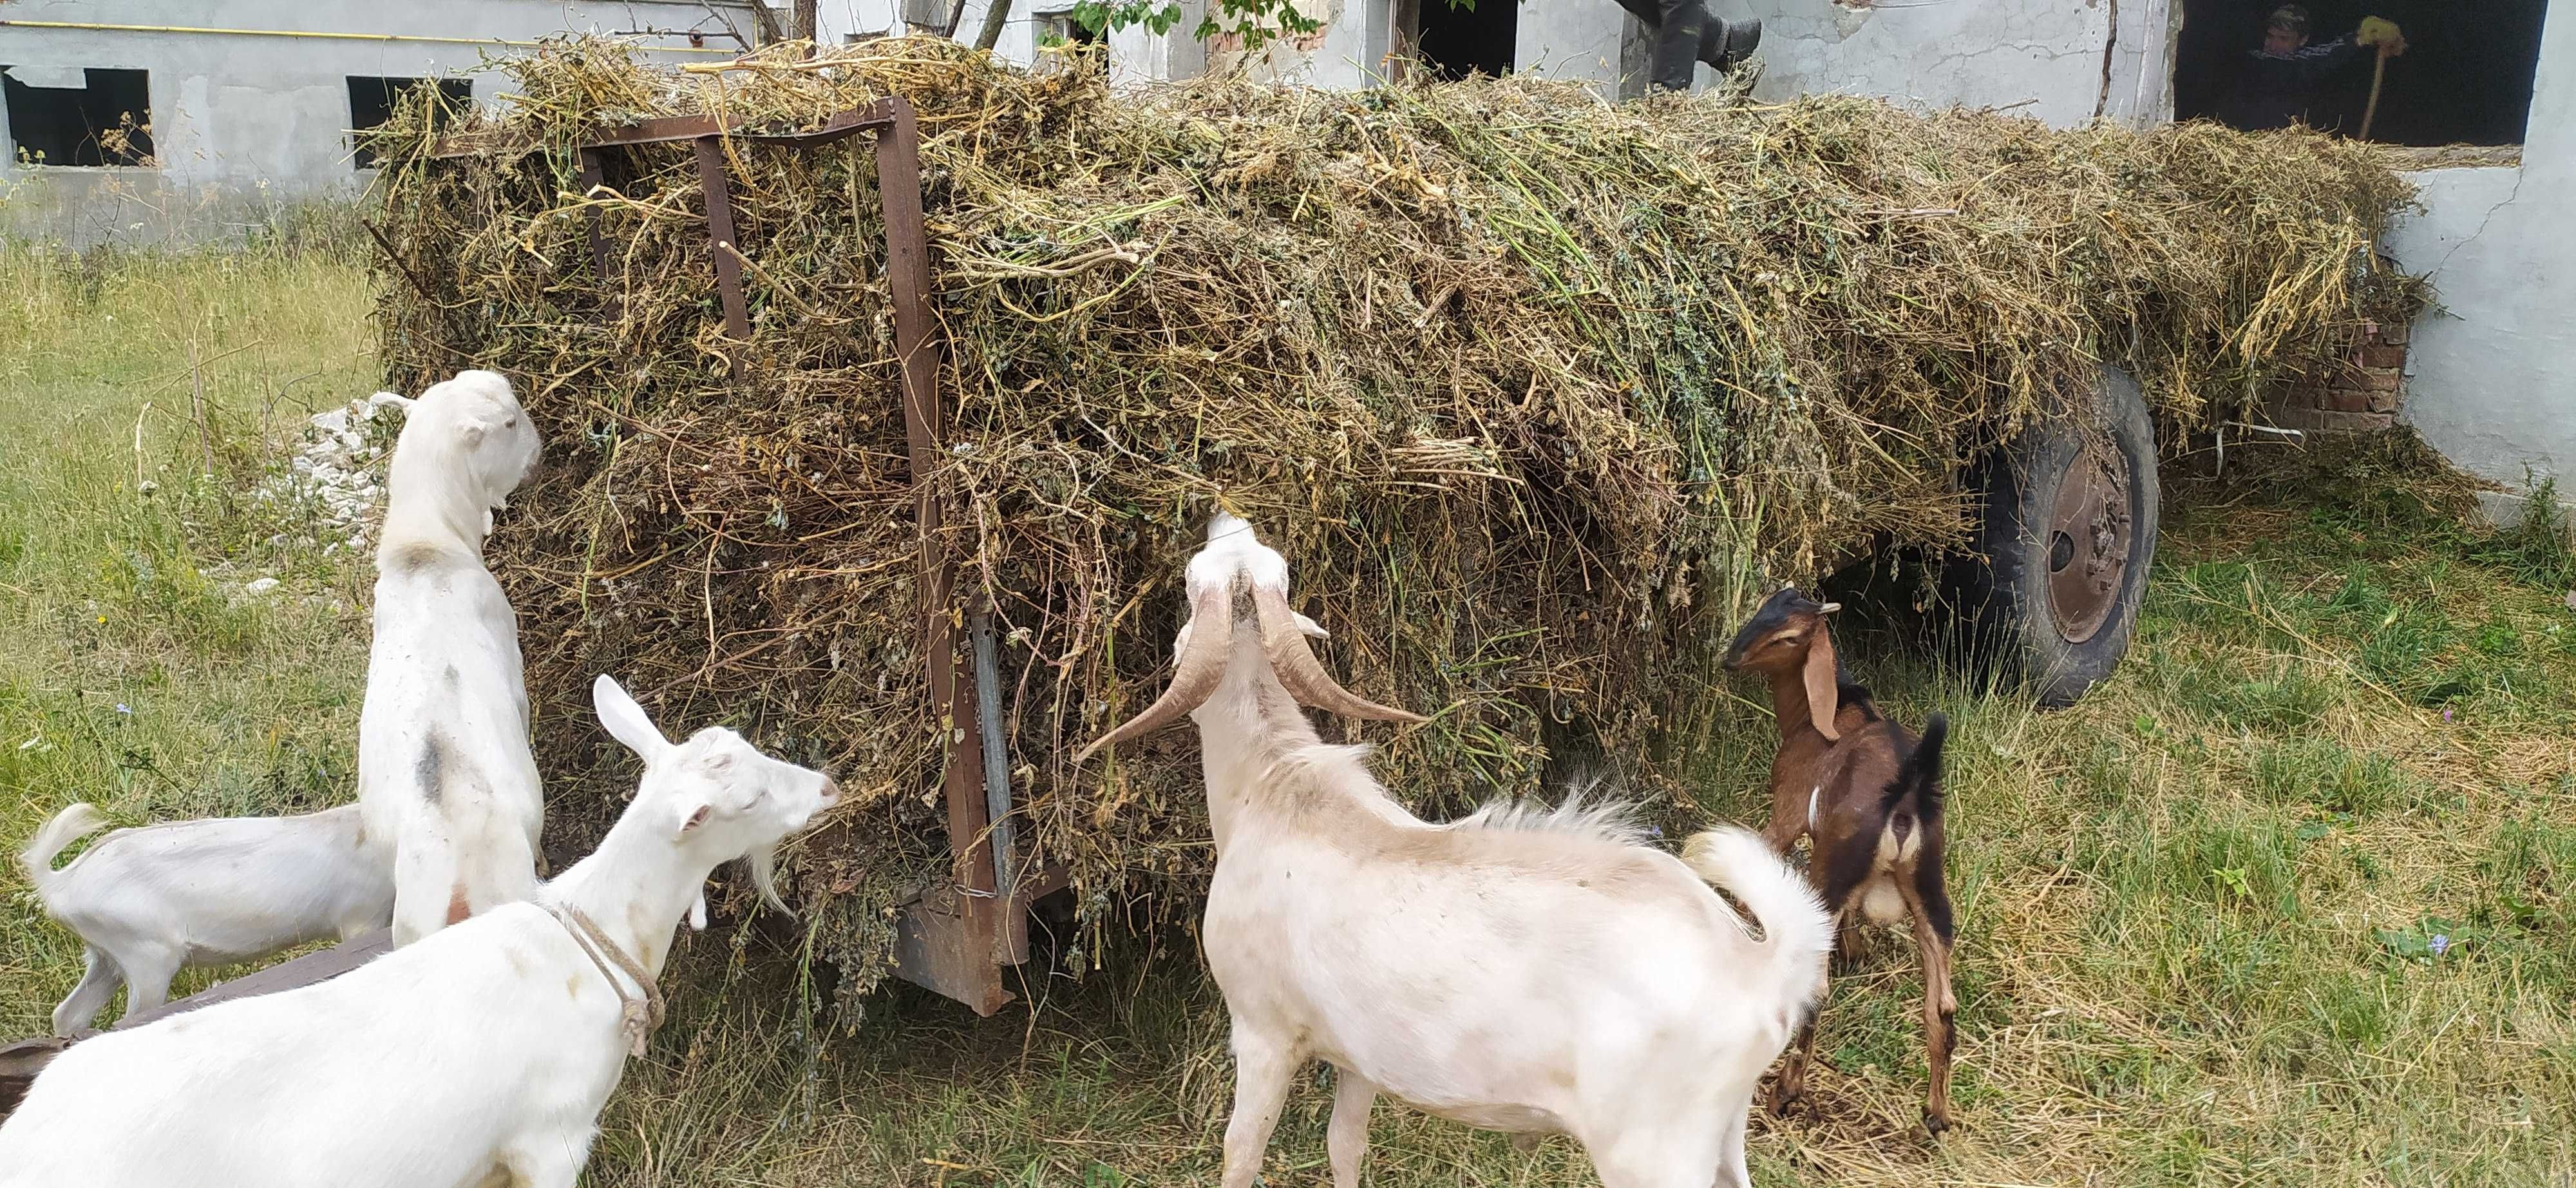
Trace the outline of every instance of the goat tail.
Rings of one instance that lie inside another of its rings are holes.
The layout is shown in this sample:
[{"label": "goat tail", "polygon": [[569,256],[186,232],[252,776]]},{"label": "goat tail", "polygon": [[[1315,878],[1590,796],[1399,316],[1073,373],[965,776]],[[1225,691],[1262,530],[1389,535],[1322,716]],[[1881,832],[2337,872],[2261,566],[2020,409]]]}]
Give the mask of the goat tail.
[{"label": "goat tail", "polygon": [[1948,724],[1945,714],[1934,713],[1927,719],[1924,730],[1916,746],[1901,764],[1899,772],[1888,788],[1888,802],[1891,809],[1909,796],[1913,798],[1919,816],[1927,820],[1938,820],[1942,815],[1943,804],[1942,771]]},{"label": "goat tail", "polygon": [[51,864],[57,855],[74,841],[110,824],[105,815],[87,802],[75,802],[60,811],[39,828],[18,854],[26,874],[41,895],[54,873]]},{"label": "goat tail", "polygon": [[1735,826],[1722,826],[1690,836],[1684,844],[1680,860],[1698,877],[1732,895],[1749,909],[1764,932],[1763,946],[1771,951],[1775,969],[1794,995],[1807,1000],[1822,992],[1826,957],[1835,937],[1835,921],[1806,879],[1778,855],[1758,833]]}]

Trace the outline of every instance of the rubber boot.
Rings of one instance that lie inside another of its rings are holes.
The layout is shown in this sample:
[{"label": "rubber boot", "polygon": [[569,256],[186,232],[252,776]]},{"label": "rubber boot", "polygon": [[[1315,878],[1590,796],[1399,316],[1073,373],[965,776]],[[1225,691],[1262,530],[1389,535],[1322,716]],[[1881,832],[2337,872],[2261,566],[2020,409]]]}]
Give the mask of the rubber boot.
[{"label": "rubber boot", "polygon": [[1761,23],[1759,19],[1731,22],[1712,16],[1703,31],[1699,60],[1722,72],[1751,55],[1759,45],[1761,37]]}]

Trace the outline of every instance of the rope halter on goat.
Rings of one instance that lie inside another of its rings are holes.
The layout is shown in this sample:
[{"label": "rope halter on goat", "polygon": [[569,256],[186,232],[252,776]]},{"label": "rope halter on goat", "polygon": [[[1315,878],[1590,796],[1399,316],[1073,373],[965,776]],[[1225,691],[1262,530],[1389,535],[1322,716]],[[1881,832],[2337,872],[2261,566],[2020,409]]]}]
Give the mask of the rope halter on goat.
[{"label": "rope halter on goat", "polygon": [[[621,1032],[626,1036],[630,1054],[640,1058],[646,1053],[649,1035],[665,1021],[665,1002],[652,976],[634,959],[610,940],[588,916],[570,904],[556,904],[545,907],[565,928],[619,996],[622,1009]],[[612,964],[640,989],[632,994],[611,968]]]}]

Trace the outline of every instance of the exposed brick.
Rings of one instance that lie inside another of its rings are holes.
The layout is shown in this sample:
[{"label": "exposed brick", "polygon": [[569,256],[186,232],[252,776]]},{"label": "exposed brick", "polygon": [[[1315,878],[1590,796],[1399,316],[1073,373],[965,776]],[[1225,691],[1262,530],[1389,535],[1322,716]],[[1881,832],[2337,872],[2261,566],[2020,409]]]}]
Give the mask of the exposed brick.
[{"label": "exposed brick", "polygon": [[2402,392],[2396,391],[2379,391],[2370,393],[2368,410],[2373,412],[2394,413],[2400,408]]},{"label": "exposed brick", "polygon": [[2282,427],[2322,434],[2342,434],[2374,432],[2390,428],[2394,422],[2393,414],[2374,412],[2350,412],[2309,409],[2284,409],[2276,419]]},{"label": "exposed brick", "polygon": [[2361,347],[2356,353],[2359,365],[2370,368],[2402,368],[2406,359],[2406,349],[2402,346],[2377,345]]},{"label": "exposed brick", "polygon": [[2376,324],[2377,328],[2374,336],[2379,343],[2392,346],[2406,346],[2410,339],[2411,327],[2405,323],[2389,322]]},{"label": "exposed brick", "polygon": [[2277,406],[2286,407],[2316,408],[2325,407],[2330,397],[2331,389],[2321,385],[2302,384],[2281,390],[2274,402]]},{"label": "exposed brick", "polygon": [[2323,412],[2316,414],[2320,418],[2319,431],[2330,433],[2357,433],[2382,431],[2391,428],[2395,422],[2392,414],[2368,412],[2360,413]]},{"label": "exposed brick", "polygon": [[2331,411],[2353,413],[2372,411],[2372,397],[2378,394],[2366,390],[2346,388],[2330,390],[2323,394],[2324,398],[2316,407]]},{"label": "exposed brick", "polygon": [[2357,379],[2347,381],[2341,386],[2354,387],[2375,391],[2397,391],[2402,385],[2402,372],[2394,368],[2363,368]]}]

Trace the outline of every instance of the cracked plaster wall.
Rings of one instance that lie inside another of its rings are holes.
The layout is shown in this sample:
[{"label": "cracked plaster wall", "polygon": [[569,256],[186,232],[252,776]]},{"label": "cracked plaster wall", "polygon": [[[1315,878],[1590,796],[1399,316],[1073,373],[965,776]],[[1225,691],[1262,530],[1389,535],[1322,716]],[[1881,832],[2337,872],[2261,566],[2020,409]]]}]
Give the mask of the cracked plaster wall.
[{"label": "cracked plaster wall", "polygon": [[[2169,119],[2173,7],[2164,0],[1885,0],[1876,4],[1815,0],[1712,0],[1721,16],[1759,15],[1765,23],[1757,98],[1774,101],[1817,92],[1866,94],[1922,104],[2009,107],[2062,127],[2102,115],[2142,125]],[[2111,60],[2105,84],[2106,42]]]},{"label": "cracked plaster wall", "polygon": [[2576,482],[2576,372],[2567,362],[2576,352],[2576,234],[2569,229],[2565,196],[2576,183],[2576,19],[2554,10],[2545,22],[2526,143],[2519,167],[2440,169],[2413,174],[2424,210],[2394,227],[2382,245],[2408,270],[2429,274],[2441,303],[2414,326],[2403,417],[2444,454],[2473,473],[2519,488],[2527,479],[2559,478],[2564,488]]}]

